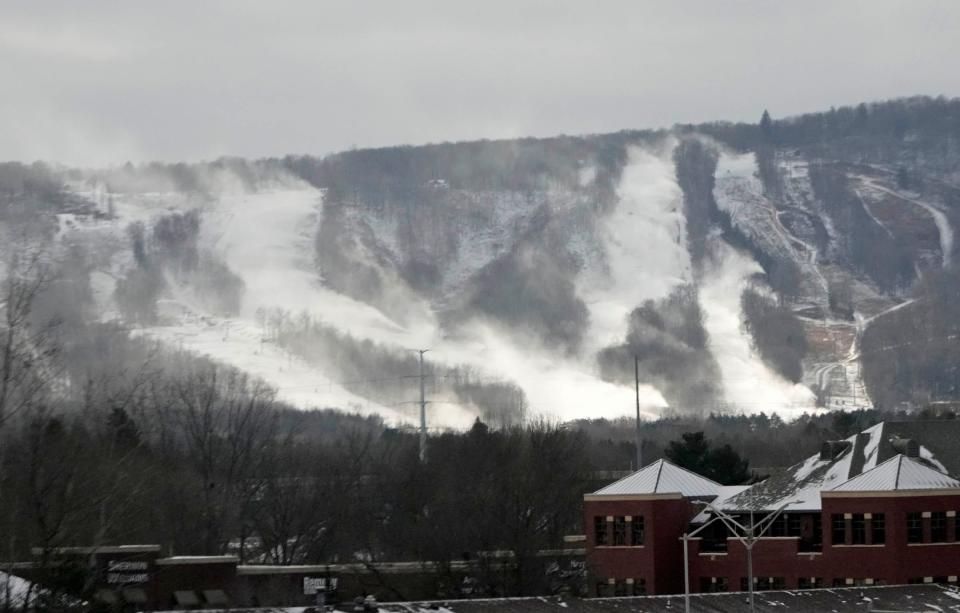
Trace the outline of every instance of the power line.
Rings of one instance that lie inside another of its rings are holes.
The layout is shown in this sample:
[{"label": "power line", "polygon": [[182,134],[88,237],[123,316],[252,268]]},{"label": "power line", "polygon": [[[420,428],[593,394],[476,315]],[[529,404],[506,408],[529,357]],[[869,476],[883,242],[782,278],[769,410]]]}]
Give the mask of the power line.
[{"label": "power line", "polygon": [[421,462],[425,462],[426,456],[427,428],[426,419],[426,406],[427,402],[425,398],[424,354],[430,350],[426,349],[417,350],[419,355],[420,383],[420,435],[419,458]]}]

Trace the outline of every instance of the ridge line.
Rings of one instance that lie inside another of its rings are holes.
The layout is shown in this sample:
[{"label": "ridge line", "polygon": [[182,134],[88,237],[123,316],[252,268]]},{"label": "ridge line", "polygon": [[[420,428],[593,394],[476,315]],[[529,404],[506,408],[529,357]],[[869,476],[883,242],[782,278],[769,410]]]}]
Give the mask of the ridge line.
[{"label": "ridge line", "polygon": [[654,487],[652,491],[653,493],[657,493],[662,472],[664,464],[664,460],[661,458]]}]

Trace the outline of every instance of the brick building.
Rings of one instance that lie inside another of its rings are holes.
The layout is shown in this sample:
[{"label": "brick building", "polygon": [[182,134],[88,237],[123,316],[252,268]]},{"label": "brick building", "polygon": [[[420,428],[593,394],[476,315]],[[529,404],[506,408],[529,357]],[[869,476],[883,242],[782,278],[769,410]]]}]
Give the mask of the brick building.
[{"label": "brick building", "polygon": [[953,477],[960,469],[960,421],[938,422],[884,422],[844,440],[826,442],[819,453],[752,486],[723,486],[662,459],[584,498],[588,580],[591,593],[602,596],[677,593],[683,591],[683,534],[708,526],[688,542],[691,592],[710,592],[747,590],[746,550],[721,521],[713,521],[716,507],[746,525],[776,517],[752,550],[756,590],[957,581],[960,569],[960,482]]}]

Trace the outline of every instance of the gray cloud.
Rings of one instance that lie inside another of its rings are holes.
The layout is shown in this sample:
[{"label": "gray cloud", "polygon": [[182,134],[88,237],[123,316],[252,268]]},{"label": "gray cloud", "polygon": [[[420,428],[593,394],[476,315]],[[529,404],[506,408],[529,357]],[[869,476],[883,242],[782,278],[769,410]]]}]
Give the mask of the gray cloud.
[{"label": "gray cloud", "polygon": [[87,166],[135,160],[194,160],[226,155],[259,156],[325,152],[360,146],[619,130],[715,119],[754,120],[766,106],[775,117],[865,100],[920,94],[960,96],[955,73],[960,50],[960,4],[946,1],[766,2],[762,1],[600,2],[202,2],[124,3],[95,0],[82,3],[6,3],[0,10],[0,78],[5,85],[0,104],[0,159],[48,159]]}]

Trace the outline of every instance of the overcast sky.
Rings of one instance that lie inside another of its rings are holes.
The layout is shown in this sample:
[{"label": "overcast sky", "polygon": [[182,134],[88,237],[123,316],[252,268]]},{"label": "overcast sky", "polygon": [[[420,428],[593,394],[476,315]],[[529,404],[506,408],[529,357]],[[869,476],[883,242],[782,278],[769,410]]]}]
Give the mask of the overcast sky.
[{"label": "overcast sky", "polygon": [[776,117],[852,103],[918,94],[960,96],[960,2],[912,0],[818,1],[531,1],[276,1],[50,2],[6,0],[0,10],[0,159],[51,160],[84,166],[148,160],[201,160],[227,154],[254,157],[300,153],[322,154],[344,148],[485,138],[602,132],[719,119],[755,121],[765,107]]}]

